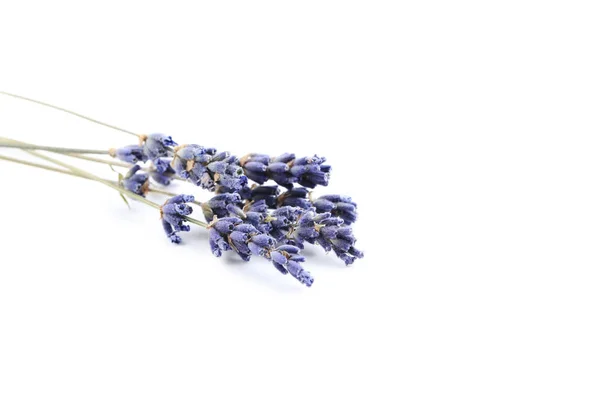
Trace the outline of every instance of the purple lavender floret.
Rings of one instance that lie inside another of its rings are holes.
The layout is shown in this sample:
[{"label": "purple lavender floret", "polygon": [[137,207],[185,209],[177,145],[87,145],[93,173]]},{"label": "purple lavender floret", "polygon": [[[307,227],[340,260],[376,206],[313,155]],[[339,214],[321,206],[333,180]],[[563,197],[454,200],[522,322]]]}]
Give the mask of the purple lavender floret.
[{"label": "purple lavender floret", "polygon": [[303,213],[302,209],[296,207],[284,206],[273,211],[269,216],[271,228],[271,235],[279,242],[284,243],[288,243],[288,236],[292,233],[297,221]]},{"label": "purple lavender floret", "polygon": [[240,219],[244,222],[253,226],[263,233],[269,233],[271,229],[271,225],[266,221],[268,210],[264,200],[248,203],[242,209],[242,200],[238,193],[223,193],[213,197],[209,201],[202,204],[203,213],[207,222],[211,222],[214,218],[235,217]]},{"label": "purple lavender floret", "polygon": [[209,225],[209,241],[213,254],[218,257],[225,251],[233,250],[239,255],[242,260],[249,261],[252,255],[264,257],[270,260],[277,269],[284,274],[288,272],[306,286],[311,286],[314,280],[307,271],[305,271],[299,263],[304,261],[304,257],[299,255],[299,249],[293,246],[282,246],[275,248],[276,240],[272,237],[259,231],[256,227],[245,223],[240,219],[235,217],[228,217],[215,220]]},{"label": "purple lavender floret", "polygon": [[158,158],[153,161],[154,169],[150,173],[151,178],[156,182],[160,184],[165,186],[169,185],[175,176],[175,172],[170,165],[170,160],[165,158]]},{"label": "purple lavender floret", "polygon": [[177,145],[177,143],[173,141],[171,137],[163,134],[158,133],[154,133],[147,136],[142,136],[141,138],[143,145],[143,149],[144,153],[148,159],[153,160],[160,157],[165,157],[169,155],[169,153],[173,151],[173,147]]},{"label": "purple lavender floret", "polygon": [[300,250],[299,248],[291,245],[284,245],[278,247],[271,251],[270,255],[272,263],[278,270],[284,274],[288,272],[303,284],[308,287],[312,286],[314,279],[309,272],[305,270],[301,267],[300,262],[304,262],[305,258],[299,254]]},{"label": "purple lavender floret", "polygon": [[171,165],[178,175],[183,178],[191,181],[195,185],[211,191],[215,191],[218,185],[223,187],[227,191],[238,191],[247,185],[247,179],[243,174],[243,169],[237,165],[238,161],[236,157],[231,155],[227,152],[216,153],[216,149],[207,148],[197,145],[184,145],[176,148],[174,157]]},{"label": "purple lavender floret", "polygon": [[304,209],[309,209],[313,206],[309,198],[309,190],[303,187],[296,187],[289,190],[282,194],[278,197],[277,202],[278,206],[287,206],[298,207]]},{"label": "purple lavender floret", "polygon": [[149,178],[147,173],[143,172],[139,172],[141,168],[139,165],[134,165],[127,173],[120,182],[123,187],[127,190],[134,193],[144,197],[148,193],[149,189]]},{"label": "purple lavender floret", "polygon": [[272,228],[271,224],[269,223],[271,219],[268,215],[268,208],[264,200],[260,200],[255,202],[249,203],[242,209],[238,205],[232,204],[227,205],[227,210],[230,216],[234,216],[240,218],[246,223],[250,224],[263,233],[270,233]]},{"label": "purple lavender floret", "polygon": [[213,196],[209,201],[202,203],[202,210],[205,218],[207,222],[211,222],[216,215],[217,218],[221,218],[229,216],[228,206],[232,205],[236,207],[241,207],[242,203],[240,195],[236,193],[224,193]]},{"label": "purple lavender floret", "polygon": [[148,160],[148,157],[145,155],[143,147],[139,145],[129,145],[120,148],[114,149],[114,148],[109,150],[109,155],[122,161],[128,163],[135,164],[139,162],[144,162]]},{"label": "purple lavender floret", "polygon": [[345,224],[349,225],[357,221],[357,205],[349,196],[337,195],[324,195],[315,200],[313,204],[317,212],[320,213],[330,212],[331,215],[339,217],[343,219]]},{"label": "purple lavender floret", "polygon": [[294,183],[298,183],[302,186],[313,188],[318,185],[327,186],[328,184],[331,167],[323,164],[327,159],[318,156],[297,158],[291,153],[285,153],[277,157],[272,158],[266,155],[260,154],[250,154],[244,157],[240,160],[240,164],[244,169],[246,176],[257,183],[262,184],[271,179],[280,185],[289,189],[293,188]]},{"label": "purple lavender floret", "polygon": [[181,237],[177,235],[177,232],[190,230],[190,226],[184,223],[185,219],[184,217],[191,214],[193,210],[191,206],[185,203],[194,202],[194,196],[188,195],[177,195],[167,200],[160,210],[161,218],[164,230],[167,235],[173,243],[179,244],[181,241]]},{"label": "purple lavender floret", "polygon": [[247,200],[252,202],[257,201],[264,200],[269,208],[275,208],[277,205],[277,196],[279,195],[280,191],[279,187],[275,185],[271,186],[267,185],[258,186],[254,184],[254,187],[246,187],[239,192],[242,199]]},{"label": "purple lavender floret", "polygon": [[330,213],[317,213],[313,210],[308,210],[303,213],[293,231],[291,238],[297,246],[302,248],[303,242],[307,242],[313,244],[318,244],[327,251],[333,250],[338,257],[344,261],[346,265],[352,264],[356,258],[363,258],[363,253],[354,247],[356,240],[350,227],[344,225],[344,219],[337,217],[332,217]]}]

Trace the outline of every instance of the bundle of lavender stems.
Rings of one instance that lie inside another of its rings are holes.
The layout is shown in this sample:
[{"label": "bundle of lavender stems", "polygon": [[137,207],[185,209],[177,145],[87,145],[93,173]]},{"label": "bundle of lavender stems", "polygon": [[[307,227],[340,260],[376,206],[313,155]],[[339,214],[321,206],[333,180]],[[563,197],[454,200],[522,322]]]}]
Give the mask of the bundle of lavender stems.
[{"label": "bundle of lavender stems", "polygon": [[[238,157],[227,152],[194,144],[179,144],[168,135],[157,133],[145,135],[132,132],[44,102],[5,92],[0,93],[53,108],[136,137],[132,144],[99,150],[55,147],[21,142],[13,139],[0,137],[0,147],[17,148],[54,166],[1,155],[0,159],[96,181],[119,192],[124,200],[128,198],[157,209],[165,236],[174,244],[182,243],[182,232],[189,232],[192,225],[208,230],[210,251],[217,257],[228,251],[235,252],[243,261],[249,261],[252,255],[266,258],[283,274],[289,274],[310,288],[315,278],[302,266],[306,258],[300,253],[306,245],[318,245],[326,252],[332,252],[347,265],[364,256],[356,247],[352,227],[357,218],[357,206],[349,196],[332,194],[315,197],[309,189],[328,185],[331,169],[324,157],[297,157],[292,152],[276,156],[254,153]],[[107,180],[82,169],[46,155],[56,153],[92,162],[97,162],[124,169],[124,174],[118,173],[118,180]],[[213,194],[207,201],[198,201],[193,195],[166,191],[173,180],[185,181]],[[150,191],[168,197],[162,205],[146,198]]]}]

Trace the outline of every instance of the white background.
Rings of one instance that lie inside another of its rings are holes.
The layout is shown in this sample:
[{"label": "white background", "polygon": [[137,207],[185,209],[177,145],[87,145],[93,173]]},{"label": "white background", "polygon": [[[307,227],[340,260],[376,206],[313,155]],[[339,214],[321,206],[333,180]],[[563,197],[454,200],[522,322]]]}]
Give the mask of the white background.
[{"label": "white background", "polygon": [[[1,161],[0,166],[0,399],[218,399],[223,398],[508,399],[597,399],[599,395],[600,218],[599,203],[600,16],[596,2],[568,1],[439,2],[323,1],[188,2],[0,2],[0,89],[48,101],[141,133],[166,132],[182,143],[199,143],[242,155],[249,151],[325,155],[333,166],[331,185],[314,193],[348,193],[359,203],[360,218],[354,229],[366,256],[350,268],[318,248],[309,249],[307,267],[316,278],[313,288],[305,288],[260,259],[247,264],[228,256],[216,260],[209,252],[206,233],[196,230],[178,247],[167,242],[155,211],[135,203],[130,212],[116,194],[101,185]],[[0,135],[47,145],[100,148],[129,144],[132,137],[37,105],[4,97],[0,99]],[[106,177],[115,177],[106,166],[88,167]],[[211,194],[181,185],[205,201]],[[4,149],[0,153],[23,157],[19,151]]]}]

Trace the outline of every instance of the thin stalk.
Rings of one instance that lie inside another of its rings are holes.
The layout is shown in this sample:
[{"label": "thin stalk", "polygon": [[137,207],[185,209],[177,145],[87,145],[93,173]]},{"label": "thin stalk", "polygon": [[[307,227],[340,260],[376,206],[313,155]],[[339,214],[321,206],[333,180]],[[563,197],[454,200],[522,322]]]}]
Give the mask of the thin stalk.
[{"label": "thin stalk", "polygon": [[[126,168],[130,168],[134,165],[114,160],[106,160],[99,158],[88,156],[82,154],[64,153],[57,153],[63,155],[88,161]],[[0,142],[6,142],[15,144],[14,148],[19,148],[24,149],[24,146],[35,146],[28,143],[7,138],[3,137],[0,137]],[[145,167],[141,169],[146,172],[153,172],[154,170],[148,167]],[[171,178],[173,179],[182,181],[186,181],[186,180],[176,175]],[[22,146],[19,147],[15,146],[18,144]],[[12,146],[4,146],[7,147],[14,147]],[[2,147],[1,143],[0,147]],[[30,153],[34,155],[36,154]]]},{"label": "thin stalk", "polygon": [[141,196],[131,192],[115,184],[105,180],[95,175],[71,165],[36,152],[36,156],[50,162],[68,169],[73,172],[77,173],[81,176],[96,181],[114,189],[127,196],[133,199],[143,203],[159,210],[161,206]]},{"label": "thin stalk", "polygon": [[[149,200],[144,197],[127,190],[109,181],[104,180],[96,175],[87,172],[71,165],[36,152],[25,150],[31,154],[50,162],[61,166],[81,175],[81,176],[98,182],[110,187],[131,198],[145,204],[160,210],[162,206]],[[183,219],[191,223],[207,228],[208,224],[188,216],[183,216]]]},{"label": "thin stalk", "polygon": [[[162,194],[171,197],[177,195],[177,194],[167,191],[160,189],[150,188],[150,191],[158,194]],[[202,202],[197,201],[193,201],[192,203],[197,205],[202,206]]]},{"label": "thin stalk", "polygon": [[99,158],[88,156],[82,154],[78,154],[68,153],[64,155],[71,157],[80,159],[93,162],[106,164],[108,165],[121,167],[126,168],[131,168],[133,164],[130,164],[114,160],[106,160]]},{"label": "thin stalk", "polygon": [[128,130],[96,120],[73,111],[44,102],[23,96],[2,91],[0,91],[0,95],[1,94],[15,98],[32,102],[41,105],[65,112],[78,117],[92,122],[101,125],[123,132],[127,133],[134,136],[139,137],[140,135]]},{"label": "thin stalk", "polygon": [[[63,174],[77,177],[90,180],[90,178],[86,176],[81,175],[72,171],[50,166],[25,160],[17,159],[12,157],[0,155],[0,160],[8,161],[20,164],[34,167]],[[176,194],[159,189],[149,188],[148,190],[154,193],[166,195],[170,197],[176,196]],[[36,152],[30,151],[27,153],[37,156]],[[197,201],[192,202],[198,205],[202,205],[202,203]],[[104,180],[110,182],[115,183],[114,181]]]},{"label": "thin stalk", "polygon": [[29,144],[11,143],[7,143],[0,140],[0,147],[13,148],[35,150],[40,150],[53,152],[57,153],[88,154],[109,154],[109,150],[79,149],[47,146],[33,145]]},{"label": "thin stalk", "polygon": [[[109,187],[127,196],[132,199],[160,210],[162,206],[141,196],[131,192],[109,181],[107,181],[95,175],[71,165],[37,152],[23,148],[24,151],[37,157],[67,169],[83,177],[96,181]],[[182,217],[187,221],[194,224],[207,228],[208,224],[188,216]],[[9,141],[13,139],[5,139]],[[1,141],[5,138],[0,138]]]},{"label": "thin stalk", "polygon": [[8,161],[20,164],[34,167],[44,169],[51,171],[59,173],[85,178],[71,171],[58,168],[28,161],[14,158],[6,156],[0,155],[0,160]]},{"label": "thin stalk", "polygon": [[[126,168],[130,168],[134,165],[118,161],[110,160],[106,160],[94,157],[78,154],[69,154],[63,155],[84,160],[99,163]],[[145,167],[141,169],[146,172],[154,172],[153,168]],[[182,181],[186,181],[186,180],[176,175],[171,178],[173,179]]]}]

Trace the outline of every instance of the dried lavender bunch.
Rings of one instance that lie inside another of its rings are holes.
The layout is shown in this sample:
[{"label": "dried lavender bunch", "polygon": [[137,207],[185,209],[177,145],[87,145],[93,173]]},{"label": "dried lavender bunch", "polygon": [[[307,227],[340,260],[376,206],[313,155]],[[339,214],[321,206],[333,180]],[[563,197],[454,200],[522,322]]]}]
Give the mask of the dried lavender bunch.
[{"label": "dried lavender bunch", "polygon": [[313,188],[318,185],[327,186],[329,181],[330,166],[323,164],[327,159],[318,156],[297,158],[293,153],[285,153],[277,157],[271,157],[267,155],[254,153],[245,156],[240,159],[240,165],[244,168],[244,172],[248,178],[260,184],[262,184],[271,179],[280,185],[292,190],[294,183],[307,187]]},{"label": "dried lavender bunch", "polygon": [[215,256],[220,257],[224,251],[234,250],[243,261],[249,261],[253,254],[270,260],[277,269],[284,274],[289,273],[306,286],[310,287],[315,279],[299,264],[306,259],[299,254],[300,249],[294,246],[288,245],[276,247],[276,240],[268,235],[260,232],[257,228],[249,224],[244,224],[241,219],[233,217],[227,217],[214,220],[209,226],[210,231],[209,238],[211,249]]},{"label": "dried lavender bunch", "polygon": [[247,186],[247,178],[243,175],[243,170],[238,164],[238,159],[227,152],[216,153],[216,149],[203,147],[198,145],[185,145],[175,148],[175,153],[171,165],[178,175],[194,184],[210,191],[215,191],[218,185],[230,191],[236,192]]},{"label": "dried lavender bunch", "polygon": [[[78,154],[107,154],[129,164],[136,164],[151,161],[152,166],[144,171],[137,164],[115,183],[49,157],[39,156],[66,169],[60,169],[18,160],[17,162],[93,180],[108,186],[133,199],[160,210],[161,220],[165,232],[172,242],[178,243],[182,240],[176,233],[191,230],[187,222],[209,229],[211,250],[219,257],[223,251],[234,251],[247,262],[253,254],[268,258],[279,271],[290,274],[307,286],[313,285],[313,278],[299,265],[305,259],[298,253],[305,243],[318,244],[328,251],[333,250],[347,265],[364,255],[354,247],[356,240],[349,225],[356,221],[356,204],[348,196],[328,195],[313,200],[306,188],[313,188],[318,185],[327,186],[331,169],[324,158],[318,156],[297,158],[289,153],[273,158],[260,154],[249,154],[240,160],[226,152],[217,153],[215,149],[194,145],[177,146],[170,136],[160,134],[140,135],[49,104],[15,95],[10,95],[58,109],[99,124],[139,137],[139,144],[108,150],[79,149],[21,144],[25,150],[43,150],[74,156]],[[163,194],[172,195],[168,192],[149,188],[149,177],[159,184],[167,185],[178,175],[198,186],[219,193],[206,203],[201,203],[203,213],[209,225],[190,217],[193,211],[189,204],[195,197],[187,195],[174,195],[161,206],[145,198],[149,190]],[[248,186],[248,178],[260,184],[271,180],[289,190],[280,195],[278,186]],[[119,166],[124,165],[86,156],[78,157]],[[10,142],[3,147],[17,147],[14,140],[4,139]],[[14,161],[7,156],[3,160]]]}]

